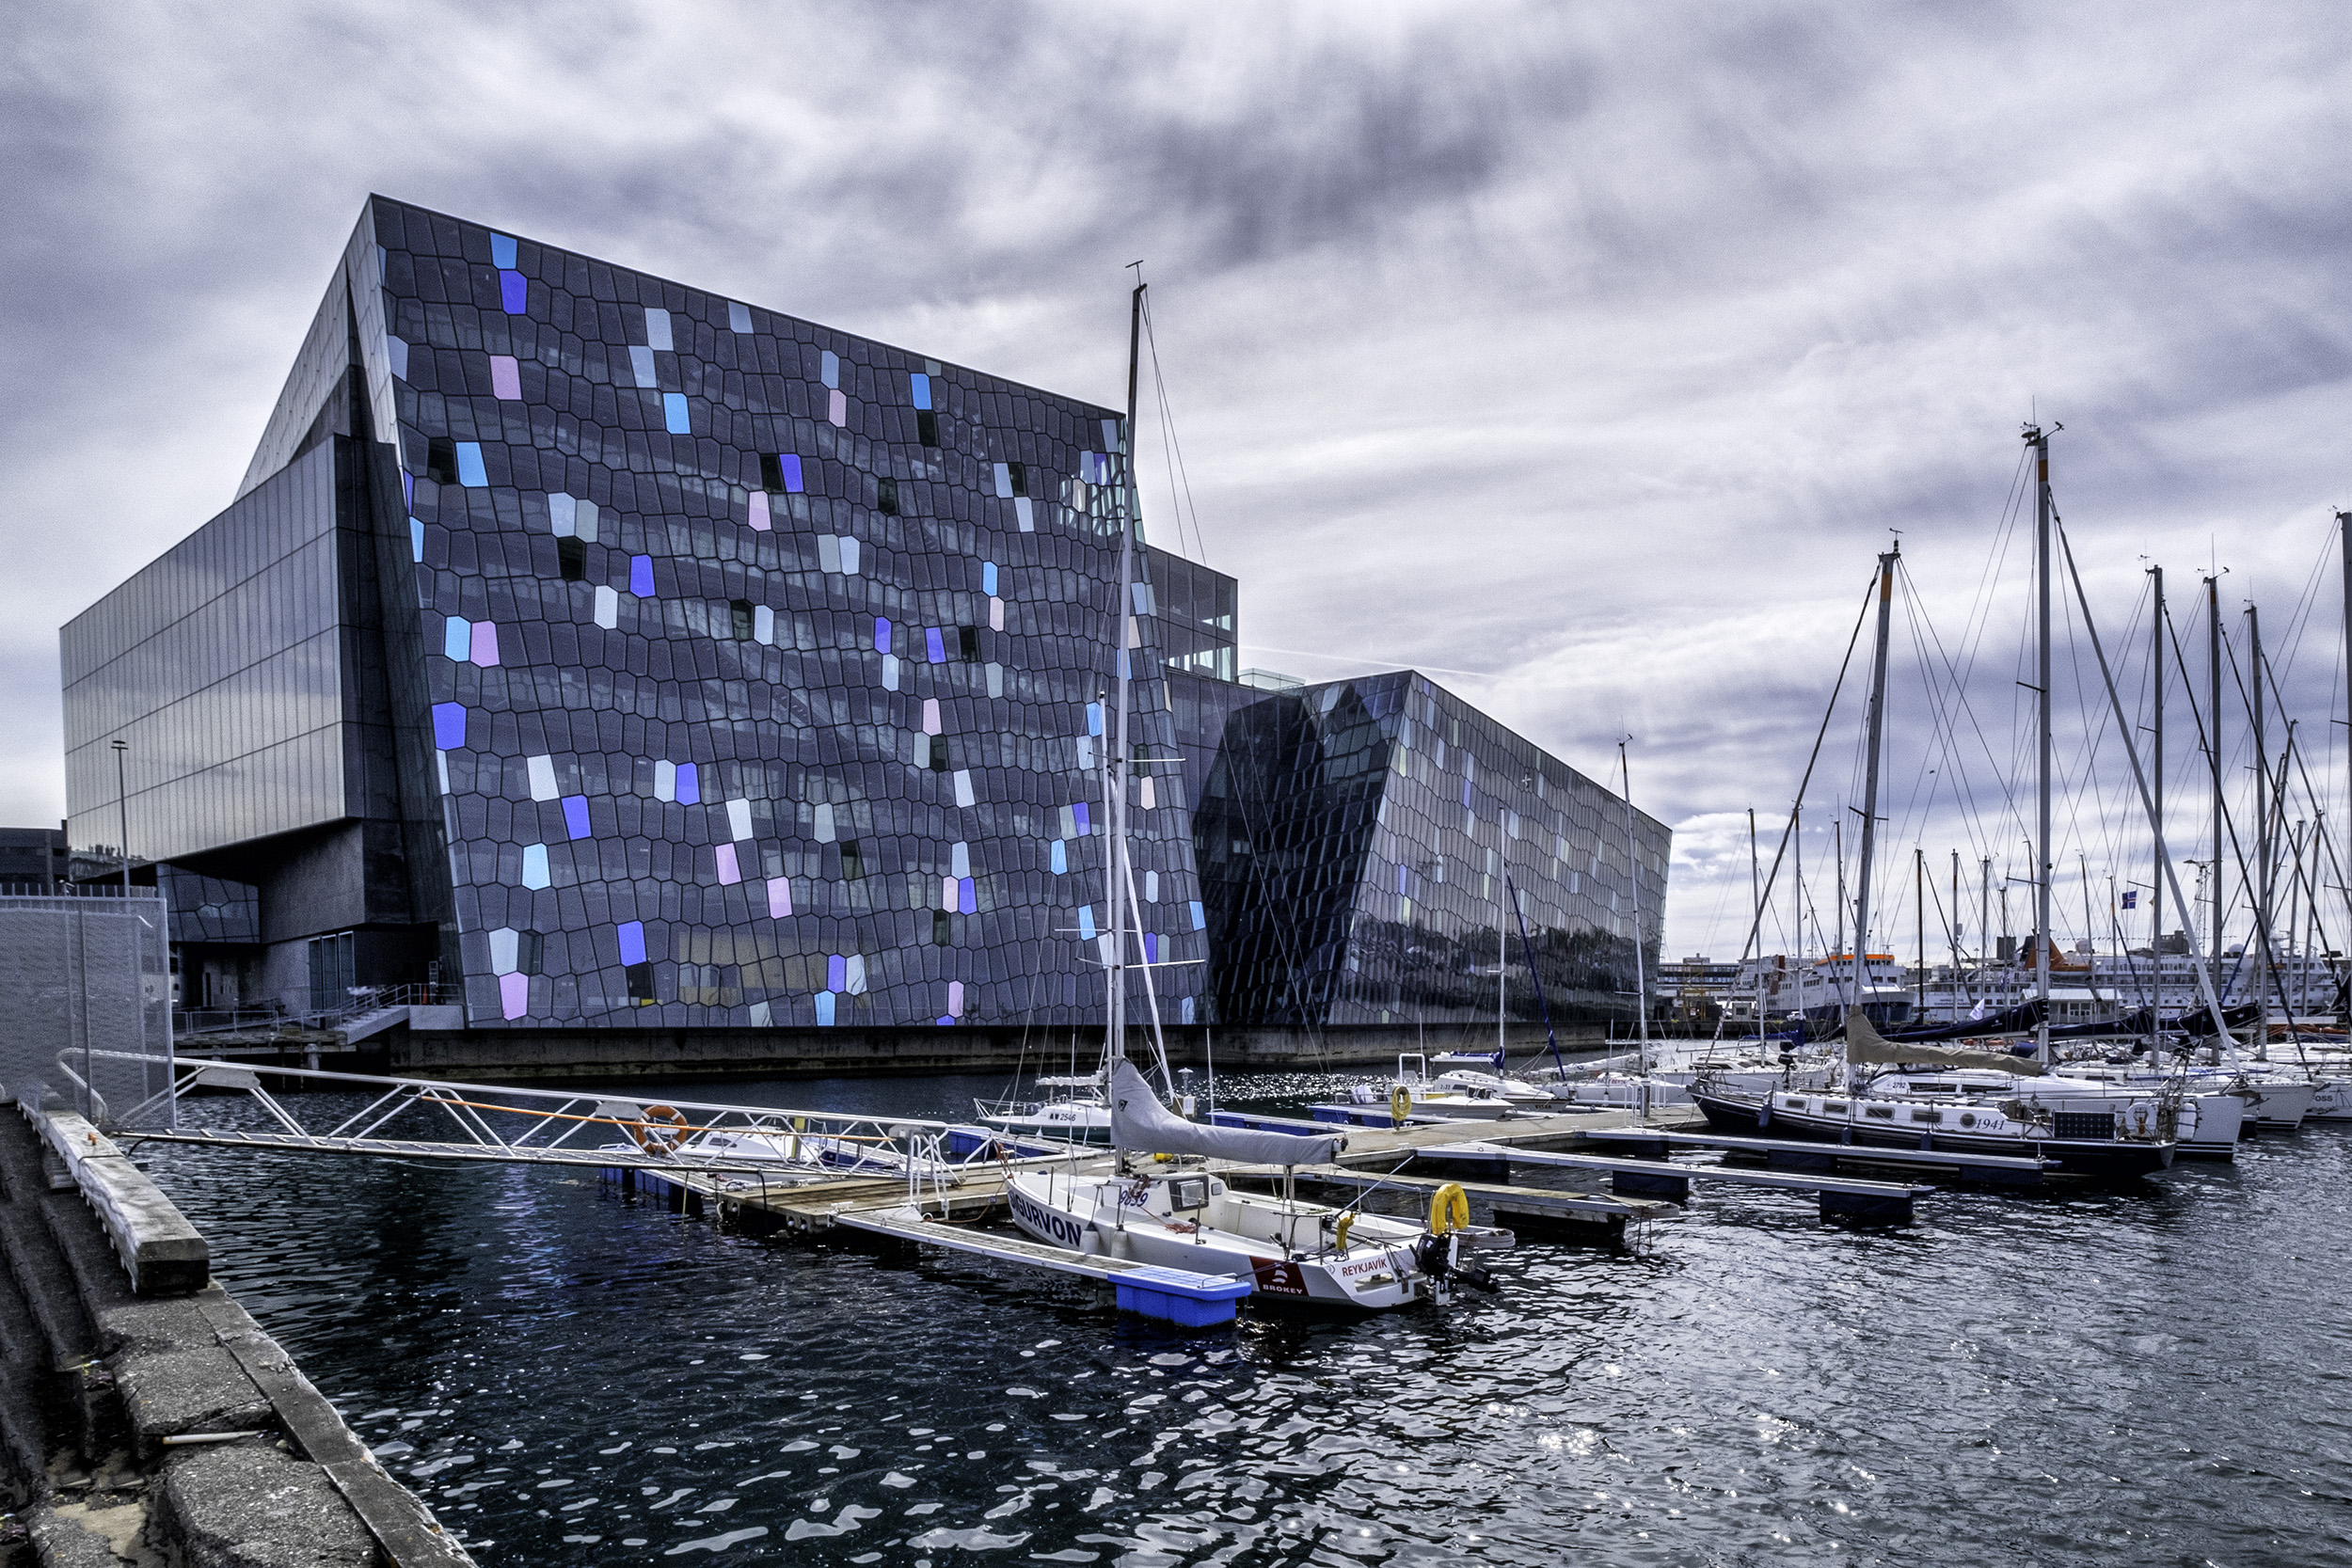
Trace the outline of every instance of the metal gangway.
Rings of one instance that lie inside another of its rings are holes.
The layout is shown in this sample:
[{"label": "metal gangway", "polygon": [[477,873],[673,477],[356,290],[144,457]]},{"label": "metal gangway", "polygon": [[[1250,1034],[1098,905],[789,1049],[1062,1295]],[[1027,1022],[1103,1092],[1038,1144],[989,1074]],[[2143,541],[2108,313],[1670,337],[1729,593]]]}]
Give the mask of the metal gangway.
[{"label": "metal gangway", "polygon": [[[1096,1152],[1039,1136],[1009,1137],[992,1129],[918,1118],[628,1096],[617,1091],[547,1090],[180,1057],[169,1085],[121,1117],[129,1141],[463,1163],[547,1165],[701,1178],[719,1188],[789,1185],[854,1178],[905,1179],[910,1199],[1017,1164]],[[374,1091],[366,1103],[326,1126],[271,1090],[262,1080],[291,1080],[313,1088]],[[222,1091],[242,1092],[275,1126],[211,1126],[199,1114],[206,1099]]]}]

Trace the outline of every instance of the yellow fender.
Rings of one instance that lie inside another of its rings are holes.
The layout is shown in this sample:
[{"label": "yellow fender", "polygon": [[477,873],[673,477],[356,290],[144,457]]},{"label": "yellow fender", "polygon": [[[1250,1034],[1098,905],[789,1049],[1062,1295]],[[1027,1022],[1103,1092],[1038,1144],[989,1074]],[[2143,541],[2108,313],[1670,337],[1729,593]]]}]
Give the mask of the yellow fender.
[{"label": "yellow fender", "polygon": [[1409,1115],[1412,1101],[1411,1090],[1406,1085],[1400,1083],[1391,1090],[1391,1104],[1392,1120],[1400,1126]]},{"label": "yellow fender", "polygon": [[1428,1227],[1431,1235],[1443,1236],[1468,1227],[1470,1216],[1469,1199],[1460,1183],[1447,1182],[1432,1195]]}]

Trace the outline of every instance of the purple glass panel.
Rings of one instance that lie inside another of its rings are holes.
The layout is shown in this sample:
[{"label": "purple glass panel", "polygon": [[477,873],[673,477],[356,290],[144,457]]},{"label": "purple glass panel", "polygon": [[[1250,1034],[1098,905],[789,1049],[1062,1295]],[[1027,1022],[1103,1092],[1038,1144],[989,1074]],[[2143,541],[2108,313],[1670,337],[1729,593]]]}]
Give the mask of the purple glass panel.
[{"label": "purple glass panel", "polygon": [[1157,963],[1157,934],[1147,932],[1143,936],[1146,963]]},{"label": "purple glass panel", "polygon": [[741,878],[735,846],[730,843],[717,846],[715,851],[718,882],[723,885],[733,885],[740,881]]},{"label": "purple glass panel", "polygon": [[589,837],[591,831],[588,804],[584,796],[563,797],[562,805],[569,836],[574,839]]},{"label": "purple glass panel", "polygon": [[642,922],[632,921],[621,924],[618,927],[618,935],[621,962],[625,965],[640,963],[645,960],[644,930]]},{"label": "purple glass panel", "polygon": [[436,747],[443,751],[462,748],[466,743],[467,711],[463,705],[455,703],[436,704],[433,710]]},{"label": "purple glass panel", "polygon": [[769,904],[769,911],[771,917],[780,918],[787,917],[792,913],[788,879],[782,877],[768,879],[767,886]]},{"label": "purple glass panel", "polygon": [[1090,832],[1089,803],[1084,801],[1073,802],[1073,812],[1078,833],[1085,834]]},{"label": "purple glass panel", "polygon": [[527,1011],[529,981],[527,975],[519,973],[511,973],[499,976],[503,1019],[512,1020],[523,1017]]},{"label": "purple glass panel", "polygon": [[977,910],[975,881],[970,878],[964,878],[958,880],[958,912],[967,914],[975,913]]},{"label": "purple glass panel", "polygon": [[891,652],[892,642],[892,626],[889,619],[878,617],[875,621],[874,645],[877,652],[887,654]]},{"label": "purple glass panel", "polygon": [[787,493],[802,493],[803,489],[802,460],[798,454],[779,453],[778,461]]},{"label": "purple glass panel", "polygon": [[502,400],[518,400],[521,396],[517,360],[514,356],[495,355],[489,358],[493,392],[496,397]]},{"label": "purple glass panel", "polygon": [[772,528],[769,499],[765,490],[756,490],[750,493],[748,514],[748,524],[754,531],[768,531]]},{"label": "purple glass panel", "polygon": [[487,620],[473,624],[471,628],[469,653],[471,662],[482,667],[493,667],[501,663],[496,626]]}]

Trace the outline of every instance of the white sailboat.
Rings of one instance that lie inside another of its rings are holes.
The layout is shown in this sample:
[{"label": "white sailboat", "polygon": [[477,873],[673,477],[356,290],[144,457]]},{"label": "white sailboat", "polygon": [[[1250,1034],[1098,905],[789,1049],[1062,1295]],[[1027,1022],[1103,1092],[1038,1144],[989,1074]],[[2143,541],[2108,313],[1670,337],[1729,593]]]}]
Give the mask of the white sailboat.
[{"label": "white sailboat", "polygon": [[[1472,1270],[1465,1252],[1510,1246],[1510,1231],[1469,1225],[1469,1204],[1458,1185],[1440,1190],[1426,1226],[1362,1211],[1304,1202],[1294,1196],[1290,1171],[1329,1162],[1344,1142],[1339,1134],[1303,1135],[1196,1124],[1171,1112],[1125,1055],[1127,974],[1139,971],[1151,1017],[1153,1064],[1170,1099],[1177,1095],[1160,1030],[1150,964],[1133,961],[1128,933],[1141,926],[1125,828],[1134,752],[1128,740],[1132,634],[1119,637],[1115,743],[1105,771],[1111,919],[1104,955],[1107,976],[1106,1098],[1112,1161],[1069,1159],[1057,1166],[1015,1172],[1006,1189],[1014,1224],[1040,1242],[1079,1252],[1251,1280],[1258,1294],[1327,1307],[1371,1311],[1446,1299],[1452,1280]],[[1127,627],[1136,502],[1132,445],[1144,284],[1136,283],[1132,304],[1127,466],[1120,589],[1112,624]],[[1232,1184],[1235,1165],[1284,1171],[1280,1196],[1247,1194]]]}]

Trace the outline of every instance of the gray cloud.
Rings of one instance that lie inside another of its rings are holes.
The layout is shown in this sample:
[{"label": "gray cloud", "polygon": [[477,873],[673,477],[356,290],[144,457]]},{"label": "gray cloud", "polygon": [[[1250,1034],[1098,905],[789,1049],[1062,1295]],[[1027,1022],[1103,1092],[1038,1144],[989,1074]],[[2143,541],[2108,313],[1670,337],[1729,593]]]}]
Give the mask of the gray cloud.
[{"label": "gray cloud", "polygon": [[[1893,526],[1943,635],[1984,631],[1972,697],[2003,769],[2013,764],[2022,542],[2011,540],[1996,595],[1982,593],[2023,418],[2060,419],[2059,497],[2105,616],[2124,623],[2144,556],[2232,564],[2229,607],[2255,594],[2283,627],[2327,545],[2328,502],[2346,495],[2348,50],[2331,8],[1699,6],[1216,8],[1039,5],[776,7],[257,5],[224,13],[56,8],[24,18],[0,68],[0,148],[12,201],[0,245],[0,526],[17,570],[0,589],[12,752],[0,766],[0,816],[36,821],[60,813],[54,626],[228,500],[358,202],[371,188],[1104,402],[1121,386],[1124,262],[1145,257],[1207,556],[1244,578],[1245,636],[1307,676],[1393,662],[1492,673],[1447,682],[1580,767],[1602,772],[1629,729],[1642,803],[1681,827],[1668,944],[1736,946],[1746,898],[1745,808],[1781,819],[1870,566]],[[1931,755],[1913,676],[1890,777],[1941,781],[1888,832],[1935,856],[2014,837],[1991,808],[1994,766]],[[2295,701],[2320,723],[2337,655],[2324,594],[2294,665]],[[2137,852],[2085,801],[2076,844],[2094,861]],[[1816,821],[1851,784],[1851,732],[1840,729]],[[1163,540],[1179,521],[1153,475],[1146,509]]]}]

